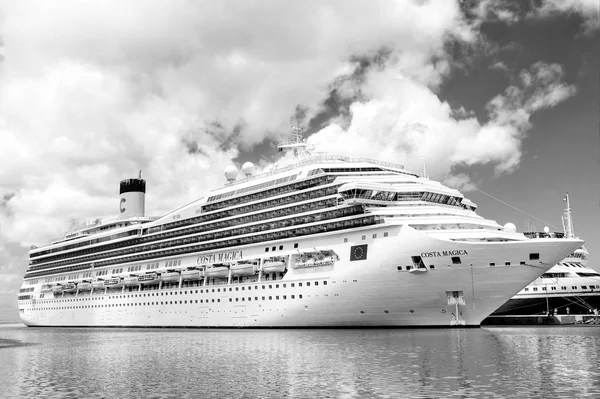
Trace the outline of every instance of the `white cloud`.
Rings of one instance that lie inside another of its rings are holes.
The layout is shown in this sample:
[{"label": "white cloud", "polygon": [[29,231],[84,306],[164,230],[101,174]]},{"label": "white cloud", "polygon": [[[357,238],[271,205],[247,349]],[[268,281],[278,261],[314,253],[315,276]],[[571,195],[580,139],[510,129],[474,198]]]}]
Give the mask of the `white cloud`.
[{"label": "white cloud", "polygon": [[499,0],[482,0],[474,3],[468,12],[474,16],[474,24],[478,25],[484,22],[497,21],[510,24],[529,19],[545,19],[566,14],[573,14],[582,17],[582,28],[584,34],[589,34],[600,28],[600,3],[596,0],[542,0],[539,2],[527,2]]},{"label": "white cloud", "polygon": [[325,151],[358,156],[366,156],[400,163],[404,163],[405,153],[408,153],[408,167],[414,171],[421,172],[423,157],[427,158],[428,172],[433,178],[466,187],[473,184],[465,181],[465,176],[452,176],[452,167],[464,165],[493,164],[497,174],[511,173],[518,167],[521,157],[521,142],[530,126],[530,118],[533,112],[554,106],[575,93],[574,86],[563,83],[564,72],[559,65],[539,62],[526,71],[521,71],[519,86],[510,86],[504,92],[490,100],[487,106],[488,120],[482,123],[462,108],[453,111],[447,103],[441,101],[431,89],[422,83],[406,78],[393,67],[371,72],[362,88],[369,100],[355,102],[351,107],[351,119],[346,130],[338,124],[332,124],[310,137],[309,142],[317,144]]},{"label": "white cloud", "polygon": [[540,6],[532,11],[530,16],[535,17],[540,17],[545,18],[562,14],[568,13],[580,15],[583,19],[584,31],[586,33],[590,33],[600,28],[600,3],[596,0],[543,0]]}]

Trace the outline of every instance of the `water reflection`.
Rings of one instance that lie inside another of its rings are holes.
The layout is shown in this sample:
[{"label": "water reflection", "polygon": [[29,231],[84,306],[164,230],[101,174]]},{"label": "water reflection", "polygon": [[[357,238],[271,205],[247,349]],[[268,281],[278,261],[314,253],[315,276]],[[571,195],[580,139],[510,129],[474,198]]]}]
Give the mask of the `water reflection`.
[{"label": "water reflection", "polygon": [[[342,398],[519,397],[598,397],[600,393],[600,377],[597,365],[600,359],[600,328],[492,328],[486,329],[284,330],[36,329],[14,326],[0,326],[0,350],[4,360],[0,365],[0,381],[5,388],[4,397],[104,398],[109,397],[178,398],[299,398],[322,397]],[[18,341],[37,345],[20,346]]]}]

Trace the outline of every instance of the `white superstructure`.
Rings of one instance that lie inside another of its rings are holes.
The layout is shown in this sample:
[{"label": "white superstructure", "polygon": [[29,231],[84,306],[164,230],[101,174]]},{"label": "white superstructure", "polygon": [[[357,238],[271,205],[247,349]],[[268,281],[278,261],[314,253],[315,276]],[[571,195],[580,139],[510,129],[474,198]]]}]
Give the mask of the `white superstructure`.
[{"label": "white superstructure", "polygon": [[[575,238],[530,238],[475,214],[476,206],[456,190],[404,170],[402,166],[373,160],[329,155],[311,156],[297,133],[296,142],[284,145],[302,157],[297,163],[255,176],[252,165],[244,165],[242,179],[231,167],[227,172],[228,184],[205,197],[155,220],[141,215],[93,224],[50,244],[30,251],[30,264],[18,299],[21,320],[28,326],[158,326],[215,327],[424,326],[476,325],[521,289],[583,243]],[[142,187],[142,182],[130,182],[131,187]]]}]

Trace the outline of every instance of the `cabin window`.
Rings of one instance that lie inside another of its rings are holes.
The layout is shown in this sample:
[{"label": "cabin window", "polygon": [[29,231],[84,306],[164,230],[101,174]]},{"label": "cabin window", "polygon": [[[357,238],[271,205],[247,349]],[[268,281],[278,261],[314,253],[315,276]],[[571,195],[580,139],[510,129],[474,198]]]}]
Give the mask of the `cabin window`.
[{"label": "cabin window", "polygon": [[344,238],[344,243],[347,243],[348,242],[348,238]]},{"label": "cabin window", "polygon": [[505,266],[510,266],[511,264],[511,262],[505,262]]},{"label": "cabin window", "polygon": [[269,248],[267,246],[265,249],[265,252],[269,252]]},{"label": "cabin window", "polygon": [[298,248],[298,243],[295,243],[294,246],[294,248]]},{"label": "cabin window", "polygon": [[430,269],[435,269],[435,265],[430,265],[430,267],[429,265]]},{"label": "cabin window", "polygon": [[520,265],[525,265],[526,264],[525,261],[520,261]]},{"label": "cabin window", "polygon": [[494,267],[495,265],[494,261],[493,263],[492,261],[489,265],[489,266]]},{"label": "cabin window", "polygon": [[279,248],[279,250],[283,250],[283,245],[280,245]]},{"label": "cabin window", "polygon": [[372,237],[373,239],[377,238],[377,234],[373,234]]},{"label": "cabin window", "polygon": [[275,251],[276,249],[276,248],[274,245],[272,248],[272,251]]},{"label": "cabin window", "polygon": [[397,266],[397,270],[400,271],[402,271],[402,266]]},{"label": "cabin window", "polygon": [[529,259],[532,260],[539,260],[539,253],[530,253],[529,255]]},{"label": "cabin window", "polygon": [[461,264],[461,260],[460,257],[452,257],[451,259],[453,264]]},{"label": "cabin window", "polygon": [[362,235],[361,239],[364,240],[366,240],[366,235]]}]

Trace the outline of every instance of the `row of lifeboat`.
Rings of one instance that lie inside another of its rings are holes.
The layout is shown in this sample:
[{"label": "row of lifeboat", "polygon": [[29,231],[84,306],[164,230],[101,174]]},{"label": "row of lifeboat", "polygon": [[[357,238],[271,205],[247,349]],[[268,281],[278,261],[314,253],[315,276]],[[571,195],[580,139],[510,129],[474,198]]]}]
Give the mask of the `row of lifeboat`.
[{"label": "row of lifeboat", "polygon": [[[228,278],[231,270],[231,276],[250,276],[256,274],[257,270],[255,264],[250,262],[246,263],[239,263],[228,265],[223,264],[207,265],[204,269],[196,268],[189,268],[186,270],[169,270],[160,274],[155,272],[138,275],[131,275],[125,278],[115,277],[103,280],[99,279],[91,282],[87,281],[76,283],[71,282],[64,284],[59,284],[52,286],[47,285],[42,288],[43,292],[50,291],[57,293],[83,291],[87,291],[108,288],[112,289],[132,286],[158,284],[159,282],[168,283],[177,283],[181,280],[186,281],[197,281],[206,277],[214,279],[221,278]],[[271,259],[264,262],[261,269],[265,273],[284,272],[286,268],[285,261],[278,259]]]}]

